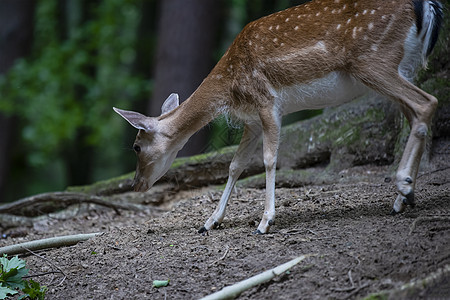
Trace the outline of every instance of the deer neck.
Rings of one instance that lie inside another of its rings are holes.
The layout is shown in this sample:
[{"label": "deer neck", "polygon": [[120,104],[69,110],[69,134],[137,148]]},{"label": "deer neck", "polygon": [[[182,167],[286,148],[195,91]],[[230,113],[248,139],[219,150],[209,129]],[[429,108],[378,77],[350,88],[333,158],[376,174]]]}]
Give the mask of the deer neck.
[{"label": "deer neck", "polygon": [[225,105],[224,93],[219,92],[216,85],[212,82],[210,78],[207,78],[190,97],[169,113],[161,116],[158,119],[164,130],[164,133],[171,139],[174,146],[181,149],[190,137],[207,124],[223,112]]}]

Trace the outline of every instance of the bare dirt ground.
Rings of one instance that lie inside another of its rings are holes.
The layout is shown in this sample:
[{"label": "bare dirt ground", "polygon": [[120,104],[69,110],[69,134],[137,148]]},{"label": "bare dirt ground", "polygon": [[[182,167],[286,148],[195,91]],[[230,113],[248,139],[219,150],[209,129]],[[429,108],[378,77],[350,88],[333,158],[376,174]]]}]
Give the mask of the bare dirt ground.
[{"label": "bare dirt ground", "polygon": [[[166,196],[167,201],[156,210],[145,213],[122,211],[118,216],[113,210],[93,205],[73,208],[73,215],[63,219],[54,216],[35,223],[33,228],[12,228],[3,234],[27,233],[20,237],[1,239],[0,246],[48,237],[101,231],[105,234],[74,246],[38,252],[41,257],[33,255],[24,256],[32,275],[61,270],[66,275],[55,273],[33,278],[49,288],[47,299],[197,299],[304,254],[317,254],[294,267],[287,273],[241,294],[239,299],[359,299],[376,292],[399,289],[405,284],[425,278],[450,266],[450,188],[449,149],[447,143],[425,171],[421,171],[416,188],[416,206],[399,215],[391,216],[390,212],[396,193],[393,181],[389,181],[391,167],[369,166],[355,167],[340,173],[341,180],[333,184],[276,189],[277,207],[276,223],[267,235],[252,235],[263,213],[264,189],[237,187],[228,207],[227,216],[220,228],[202,236],[196,232],[214,210],[222,193],[218,187],[209,187]],[[450,299],[450,275],[443,276],[414,291],[390,293],[391,299]],[[171,281],[167,287],[152,288],[152,280],[167,280]]]}]

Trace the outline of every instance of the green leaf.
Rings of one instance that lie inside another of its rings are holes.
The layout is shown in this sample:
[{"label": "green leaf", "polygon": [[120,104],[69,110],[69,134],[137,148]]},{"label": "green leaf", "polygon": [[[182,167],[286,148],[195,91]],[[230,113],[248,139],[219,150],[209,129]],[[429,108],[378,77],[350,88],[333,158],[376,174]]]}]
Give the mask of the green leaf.
[{"label": "green leaf", "polygon": [[48,289],[44,286],[41,287],[39,283],[32,280],[28,281],[22,279],[22,277],[28,273],[28,269],[25,268],[26,262],[16,256],[10,259],[9,260],[5,254],[3,257],[0,257],[0,299],[5,299],[9,295],[13,295],[19,293],[14,289],[18,288],[25,294],[20,296],[18,299],[23,299],[28,298],[32,300],[44,300],[45,294]]},{"label": "green leaf", "polygon": [[13,295],[18,293],[18,292],[5,286],[1,285],[0,286],[0,299],[7,299],[5,298],[9,295]]},{"label": "green leaf", "polygon": [[13,289],[18,288],[23,289],[24,285],[24,280],[23,282],[22,277],[26,275],[29,271],[25,267],[26,262],[24,260],[20,259],[16,256],[9,259],[5,256],[0,258],[0,262],[2,273],[0,276],[0,282],[4,283],[8,287]]},{"label": "green leaf", "polygon": [[6,283],[6,281],[12,277],[16,276],[18,274],[18,270],[15,268],[13,268],[8,271],[2,271],[2,273],[0,277],[0,282],[5,283]]},{"label": "green leaf", "polygon": [[154,280],[153,283],[153,287],[157,287],[156,288],[168,286],[170,280]]},{"label": "green leaf", "polygon": [[17,269],[26,267],[25,266],[25,261],[18,258],[18,256],[15,256],[10,259],[8,259],[6,255],[0,258],[0,265],[2,265],[2,270],[3,272],[7,272],[14,268],[18,268]]},{"label": "green leaf", "polygon": [[41,287],[39,283],[34,281],[31,278],[30,281],[25,281],[25,287],[21,290],[26,294],[22,296],[18,299],[22,299],[28,297],[31,299],[42,300],[44,300],[45,294],[47,290],[48,290],[46,286]]}]

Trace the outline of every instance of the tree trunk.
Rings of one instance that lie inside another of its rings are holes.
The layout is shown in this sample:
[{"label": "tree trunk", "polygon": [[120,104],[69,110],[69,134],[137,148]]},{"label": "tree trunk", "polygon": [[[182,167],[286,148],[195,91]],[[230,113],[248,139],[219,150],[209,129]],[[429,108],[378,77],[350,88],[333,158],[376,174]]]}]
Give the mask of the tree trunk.
[{"label": "tree trunk", "polygon": [[[89,129],[82,125],[77,131],[75,139],[72,143],[68,143],[64,148],[63,152],[65,160],[67,181],[72,185],[77,185],[86,184],[92,181],[94,147],[90,145],[86,142],[86,138],[89,134]],[[60,33],[62,39],[70,39],[74,32],[85,23],[90,21],[94,12],[94,8],[98,5],[97,1],[70,1],[66,0],[59,3],[59,8],[61,12],[60,17],[60,23],[62,27]],[[85,101],[87,92],[86,88],[80,84],[75,83],[73,87],[76,97],[80,101]],[[85,70],[86,75],[95,78],[97,70],[95,64],[90,64]]]},{"label": "tree trunk", "polygon": [[[31,49],[31,45],[33,29],[33,17],[35,2],[31,0],[2,0],[0,3],[0,76],[8,71],[11,67],[16,59],[27,55]],[[13,118],[0,113],[0,202],[3,201],[7,184],[10,165],[10,149],[12,149],[15,123]]]},{"label": "tree trunk", "polygon": [[[160,115],[162,103],[172,93],[179,93],[181,102],[190,96],[212,69],[214,61],[212,55],[216,39],[217,19],[221,5],[219,1],[201,0],[163,0],[161,6],[158,35],[159,36],[154,79],[154,91],[148,106],[148,115],[153,116]],[[180,152],[180,157],[199,153],[204,150],[207,142],[207,130],[202,130],[191,138],[187,145]]]}]

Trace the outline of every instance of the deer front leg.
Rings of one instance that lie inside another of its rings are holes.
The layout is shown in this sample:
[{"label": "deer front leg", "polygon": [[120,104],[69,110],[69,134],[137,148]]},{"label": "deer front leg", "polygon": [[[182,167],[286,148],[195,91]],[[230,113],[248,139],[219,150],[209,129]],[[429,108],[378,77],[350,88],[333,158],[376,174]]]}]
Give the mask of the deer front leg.
[{"label": "deer front leg", "polygon": [[260,124],[253,123],[245,125],[241,141],[229,168],[229,175],[225,189],[222,195],[218,206],[211,216],[206,222],[203,227],[200,228],[198,232],[203,233],[220,225],[224,218],[226,210],[226,207],[232,191],[239,177],[247,165],[253,155],[257,145],[258,140],[261,134],[261,128]]},{"label": "deer front leg", "polygon": [[260,113],[260,115],[263,127],[263,141],[264,163],[266,171],[266,194],[264,214],[260,223],[257,229],[254,233],[257,234],[263,234],[268,232],[271,225],[274,225],[275,219],[275,188],[276,168],[281,122],[281,117],[277,115],[277,113],[272,110],[268,110]]}]

